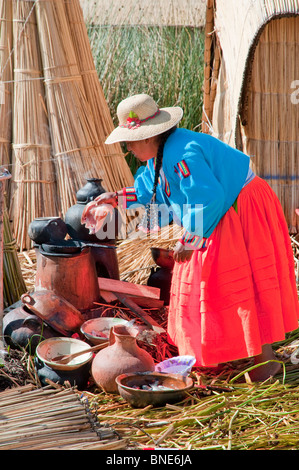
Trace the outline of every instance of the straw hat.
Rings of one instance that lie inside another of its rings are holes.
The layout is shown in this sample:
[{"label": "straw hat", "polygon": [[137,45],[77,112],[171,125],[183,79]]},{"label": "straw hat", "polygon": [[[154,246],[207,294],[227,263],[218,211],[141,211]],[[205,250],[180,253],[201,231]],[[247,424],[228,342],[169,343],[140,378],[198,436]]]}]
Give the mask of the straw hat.
[{"label": "straw hat", "polygon": [[153,98],[146,94],[139,94],[127,98],[120,102],[117,108],[117,114],[119,122],[119,126],[115,128],[105,141],[106,144],[111,144],[117,142],[124,142],[137,141],[158,135],[168,130],[173,127],[182,119],[183,111],[180,107],[171,107],[159,109]]}]

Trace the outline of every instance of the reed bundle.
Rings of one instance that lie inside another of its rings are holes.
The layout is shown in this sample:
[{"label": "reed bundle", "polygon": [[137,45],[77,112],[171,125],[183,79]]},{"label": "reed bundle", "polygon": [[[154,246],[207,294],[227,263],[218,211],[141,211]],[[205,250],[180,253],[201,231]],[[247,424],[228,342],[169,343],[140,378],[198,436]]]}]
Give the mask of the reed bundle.
[{"label": "reed bundle", "polygon": [[[11,192],[10,217],[13,222],[13,231],[18,245],[21,251],[31,245],[27,232],[30,222],[37,217],[46,216],[53,216],[58,213],[57,194],[53,164],[51,160],[51,146],[48,128],[48,121],[44,101],[44,89],[41,79],[42,69],[36,23],[35,12],[30,13],[33,4],[29,2],[19,2],[13,1],[14,32],[14,88],[13,131],[12,175]],[[26,24],[26,34],[23,34],[24,22],[29,18]]]},{"label": "reed bundle", "polygon": [[79,2],[51,1],[34,1],[0,0],[0,47],[1,95],[0,120],[1,127],[0,142],[1,164],[10,165],[11,178],[8,201],[10,217],[13,223],[13,231],[20,251],[33,247],[27,233],[30,222],[37,217],[58,215],[63,217],[70,206],[76,202],[76,191],[86,183],[86,177],[102,177],[104,189],[113,190],[133,184],[133,177],[119,145],[105,146],[103,142],[113,127],[111,116],[95,69],[82,12]]},{"label": "reed bundle", "polygon": [[86,405],[80,399],[79,394],[72,389],[48,386],[43,388],[36,388],[30,385],[21,386],[0,393],[1,416],[0,421],[0,450],[74,450],[121,449],[126,447],[126,441],[118,438],[114,430],[110,428],[98,426],[94,417]]},{"label": "reed bundle", "polygon": [[11,164],[11,149],[12,127],[12,102],[13,92],[12,77],[13,77],[11,52],[12,48],[12,2],[7,0],[0,0],[0,164],[6,167]]},{"label": "reed bundle", "polygon": [[18,301],[23,293],[27,292],[27,287],[24,279],[20,261],[18,257],[17,247],[15,238],[13,236],[9,220],[7,208],[4,206],[3,221],[3,303],[4,309]]},{"label": "reed bundle", "polygon": [[37,2],[37,8],[38,27],[45,82],[52,146],[56,169],[57,182],[61,199],[63,214],[75,201],[75,193],[85,183],[87,178],[96,176],[103,179],[103,184],[106,190],[115,190],[114,175],[110,169],[102,143],[99,138],[90,104],[87,98],[71,32],[63,0],[59,0],[55,2],[47,1]]}]

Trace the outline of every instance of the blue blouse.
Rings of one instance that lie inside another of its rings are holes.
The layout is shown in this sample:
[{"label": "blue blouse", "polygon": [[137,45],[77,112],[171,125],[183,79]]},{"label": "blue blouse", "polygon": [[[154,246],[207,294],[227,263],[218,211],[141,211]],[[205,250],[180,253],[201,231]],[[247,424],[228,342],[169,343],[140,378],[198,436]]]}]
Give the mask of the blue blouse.
[{"label": "blue blouse", "polygon": [[[204,241],[212,232],[222,217],[234,203],[246,180],[248,174],[250,160],[248,156],[238,150],[207,134],[199,133],[185,129],[177,128],[167,140],[164,149],[156,200],[162,215],[162,226],[169,222],[169,217],[165,217],[165,208],[170,214],[174,220],[186,229],[181,241],[197,249],[203,245]],[[147,162],[146,167],[141,167],[135,176],[134,186],[122,189],[125,199],[125,207],[130,209],[147,204],[151,200],[154,177],[156,157]]]}]

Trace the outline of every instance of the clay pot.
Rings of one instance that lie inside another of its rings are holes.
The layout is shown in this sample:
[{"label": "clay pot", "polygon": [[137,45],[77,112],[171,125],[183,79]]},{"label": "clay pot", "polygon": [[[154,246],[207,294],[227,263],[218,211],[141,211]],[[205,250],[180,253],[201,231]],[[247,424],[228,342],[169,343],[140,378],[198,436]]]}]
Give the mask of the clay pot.
[{"label": "clay pot", "polygon": [[139,332],[137,328],[120,325],[116,325],[111,329],[109,341],[110,345],[97,353],[93,361],[91,371],[95,383],[105,391],[109,393],[118,393],[118,387],[115,380],[117,376],[124,373],[153,371],[155,366],[153,359],[150,354],[138,346],[136,339]]},{"label": "clay pot", "polygon": [[35,368],[37,372],[37,375],[43,387],[48,385],[47,378],[53,382],[63,385],[66,381],[70,383],[71,386],[75,386],[82,390],[87,386],[90,375],[90,363],[86,363],[75,369],[71,370],[56,370],[50,367],[42,361],[37,357],[35,357],[34,362]]},{"label": "clay pot", "polygon": [[63,240],[67,233],[67,228],[65,222],[59,217],[40,217],[35,219],[29,224],[28,231],[29,238],[37,244],[47,243],[48,242],[58,240]]}]

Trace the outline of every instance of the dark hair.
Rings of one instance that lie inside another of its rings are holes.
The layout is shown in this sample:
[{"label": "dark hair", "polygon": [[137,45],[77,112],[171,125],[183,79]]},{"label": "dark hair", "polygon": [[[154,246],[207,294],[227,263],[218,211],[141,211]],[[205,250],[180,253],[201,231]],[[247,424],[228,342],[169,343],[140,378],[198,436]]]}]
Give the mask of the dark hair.
[{"label": "dark hair", "polygon": [[159,135],[157,137],[159,141],[159,145],[157,153],[155,171],[154,182],[152,191],[153,195],[151,200],[153,203],[155,202],[157,186],[158,184],[159,176],[162,165],[163,159],[163,153],[165,144],[169,136],[176,130],[177,126],[175,126],[170,129]]},{"label": "dark hair", "polygon": [[159,144],[157,153],[155,170],[154,181],[152,192],[152,197],[150,202],[146,206],[144,215],[140,224],[140,227],[143,227],[143,230],[151,231],[151,227],[157,227],[159,223],[158,220],[158,212],[155,204],[156,198],[156,193],[159,179],[160,171],[162,166],[164,146],[168,138],[175,130],[176,126],[157,136]]}]

